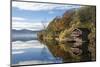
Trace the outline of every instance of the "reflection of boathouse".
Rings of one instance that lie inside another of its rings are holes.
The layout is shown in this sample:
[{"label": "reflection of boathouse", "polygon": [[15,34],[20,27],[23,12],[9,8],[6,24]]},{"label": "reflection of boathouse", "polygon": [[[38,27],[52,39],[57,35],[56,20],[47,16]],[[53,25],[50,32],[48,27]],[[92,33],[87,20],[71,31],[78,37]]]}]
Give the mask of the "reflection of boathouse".
[{"label": "reflection of boathouse", "polygon": [[[75,29],[72,31],[71,36],[73,38],[74,41],[77,41],[74,43],[73,48],[74,51],[71,52],[74,52],[76,54],[80,53],[76,51],[79,51],[80,49],[82,52],[80,56],[81,56],[81,58],[80,61],[89,61],[91,59],[91,53],[88,51],[88,43],[89,43],[88,36],[89,35],[90,31],[87,28],[77,28],[77,29]],[[77,50],[75,51],[75,49],[79,49],[79,50]],[[79,47],[79,46],[81,46]],[[81,48],[80,47],[81,47]]]},{"label": "reflection of boathouse", "polygon": [[76,28],[78,29],[74,29],[71,34],[71,37],[76,41],[88,41],[88,34],[91,32],[86,28]]}]

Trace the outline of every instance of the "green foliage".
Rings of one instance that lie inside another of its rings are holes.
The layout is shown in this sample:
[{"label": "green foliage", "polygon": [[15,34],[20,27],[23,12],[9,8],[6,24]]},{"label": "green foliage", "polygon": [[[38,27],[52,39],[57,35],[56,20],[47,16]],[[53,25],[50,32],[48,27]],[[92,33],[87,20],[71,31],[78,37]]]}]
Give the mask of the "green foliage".
[{"label": "green foliage", "polygon": [[89,6],[81,8],[78,12],[79,13],[80,21],[84,23],[85,22],[91,22],[95,23],[96,17],[96,8],[92,6]]}]

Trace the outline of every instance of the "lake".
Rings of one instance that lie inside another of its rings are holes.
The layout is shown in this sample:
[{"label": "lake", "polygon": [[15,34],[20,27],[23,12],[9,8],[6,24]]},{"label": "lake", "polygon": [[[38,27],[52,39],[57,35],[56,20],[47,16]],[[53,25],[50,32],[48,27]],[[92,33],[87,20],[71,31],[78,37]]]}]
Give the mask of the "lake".
[{"label": "lake", "polygon": [[50,51],[49,50],[47,46],[41,43],[37,40],[37,36],[36,33],[32,34],[33,33],[29,34],[31,33],[26,34],[22,33],[24,34],[20,34],[12,33],[12,65],[20,65],[35,64],[40,64],[55,63],[62,63],[62,59],[58,57],[54,57]]}]

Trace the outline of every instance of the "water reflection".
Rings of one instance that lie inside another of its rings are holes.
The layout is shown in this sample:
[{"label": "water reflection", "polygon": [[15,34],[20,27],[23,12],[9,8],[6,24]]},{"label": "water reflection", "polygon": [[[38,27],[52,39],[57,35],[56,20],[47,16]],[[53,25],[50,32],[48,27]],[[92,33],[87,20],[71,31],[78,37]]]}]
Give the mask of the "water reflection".
[{"label": "water reflection", "polygon": [[60,42],[54,39],[42,41],[38,40],[37,39],[36,33],[37,34],[36,32],[34,36],[34,34],[28,35],[30,34],[25,34],[25,36],[23,36],[19,34],[18,35],[11,37],[13,38],[12,43],[12,65],[20,65],[35,64],[40,64],[55,63],[61,63],[70,62],[85,61],[90,61],[91,59],[91,54],[88,50],[89,41],[80,41],[82,42],[78,41],[68,42],[67,41],[63,42]]},{"label": "water reflection", "polygon": [[47,45],[42,44],[37,40],[33,40],[29,41],[23,41],[25,42],[21,41],[16,41],[12,42],[12,65],[20,65],[35,64],[39,64],[54,63],[62,63],[62,60],[59,58],[55,58],[51,53],[46,46]]},{"label": "water reflection", "polygon": [[44,42],[50,51],[53,55],[53,56],[58,57],[62,59],[63,63],[66,62],[72,62],[85,61],[90,61],[91,59],[91,54],[88,50],[88,46],[89,42],[71,42],[73,43],[69,42],[71,43],[67,42],[63,42],[63,43],[55,41],[56,40],[49,40]]}]

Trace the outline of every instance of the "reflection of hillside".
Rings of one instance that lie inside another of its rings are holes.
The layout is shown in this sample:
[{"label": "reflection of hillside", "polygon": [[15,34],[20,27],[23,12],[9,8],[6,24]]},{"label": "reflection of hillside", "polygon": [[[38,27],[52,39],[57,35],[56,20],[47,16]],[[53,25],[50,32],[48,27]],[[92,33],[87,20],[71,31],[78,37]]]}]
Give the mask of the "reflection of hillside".
[{"label": "reflection of hillside", "polygon": [[53,41],[46,43],[46,45],[49,49],[55,58],[60,57],[58,58],[62,58],[63,61],[67,62],[71,62],[72,58],[70,54],[68,54],[70,53],[61,48],[59,44],[58,45],[55,41],[51,42]]},{"label": "reflection of hillside", "polygon": [[[91,60],[90,53],[88,51],[88,42],[79,43],[81,42],[77,43],[79,42],[71,43],[66,43],[68,42],[64,43],[60,43],[55,41],[49,41],[45,42],[46,45],[55,58],[59,57],[60,58],[64,61],[62,62],[71,62],[84,61],[90,61]],[[76,48],[76,45],[81,45],[81,46]],[[82,47],[82,45],[83,45],[83,46]],[[73,49],[72,50],[72,48],[73,48]],[[77,50],[78,49],[80,50]],[[74,50],[74,51],[73,52],[73,50]],[[82,52],[81,53],[81,51],[82,51]]]},{"label": "reflection of hillside", "polygon": [[[63,17],[57,17],[52,20],[46,29],[47,30],[42,31],[38,33],[38,39],[42,42],[46,43],[46,44],[53,55],[56,57],[56,56],[59,57],[63,58],[64,62],[82,61],[86,61],[95,60],[96,56],[95,56],[96,54],[95,49],[96,51],[95,45],[96,47],[95,41],[96,37],[95,34],[96,30],[95,26],[96,21],[94,20],[96,20],[96,16],[95,12],[96,8],[93,6],[89,6],[85,7],[82,7],[78,9],[67,11],[61,16]],[[47,45],[49,44],[45,42],[51,41],[53,40],[54,41],[51,45]],[[72,42],[73,42],[74,46],[71,46],[71,43],[70,44],[66,42]],[[72,33],[74,34],[76,35],[72,35]],[[80,33],[79,34],[79,35],[76,34]],[[77,46],[79,47],[76,47]]]}]

